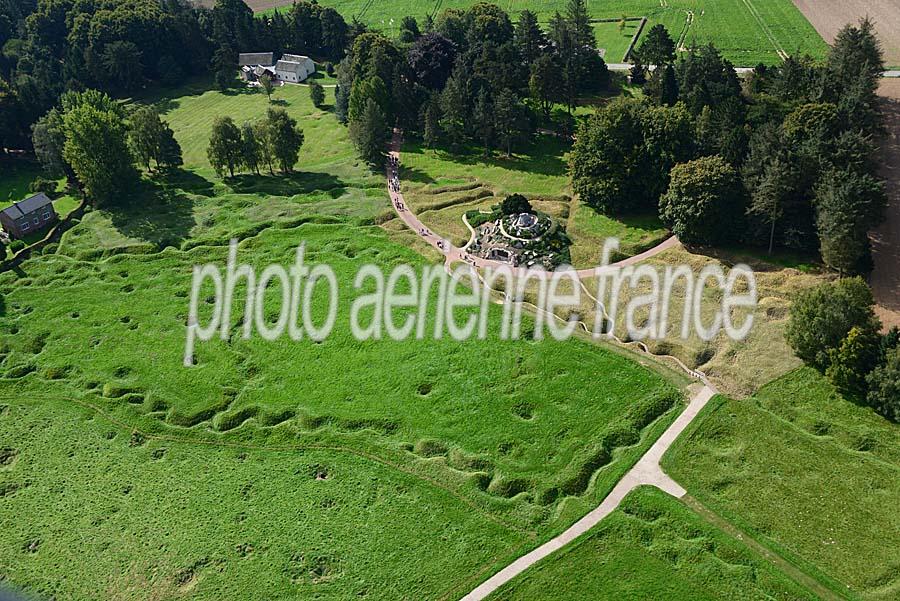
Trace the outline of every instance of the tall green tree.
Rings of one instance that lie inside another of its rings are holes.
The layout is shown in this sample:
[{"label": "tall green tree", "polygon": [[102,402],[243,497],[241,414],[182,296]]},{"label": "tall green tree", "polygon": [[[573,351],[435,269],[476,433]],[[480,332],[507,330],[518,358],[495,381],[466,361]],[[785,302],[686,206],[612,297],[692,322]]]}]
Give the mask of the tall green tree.
[{"label": "tall green tree", "polygon": [[350,122],[349,134],[361,157],[372,165],[378,165],[383,158],[386,144],[389,138],[389,130],[383,114],[375,99],[369,98],[360,118]]},{"label": "tall green tree", "polygon": [[63,98],[63,127],[66,138],[63,149],[63,158],[72,168],[86,195],[99,205],[106,205],[115,202],[139,179],[127,141],[127,125],[120,105],[101,92],[90,90],[82,93],[67,93]]},{"label": "tall green tree", "polygon": [[267,113],[268,129],[268,140],[271,146],[273,158],[283,173],[291,172],[298,159],[300,149],[304,141],[304,133],[298,126],[296,120],[283,109],[277,108],[269,108]]},{"label": "tall green tree", "polygon": [[596,44],[594,31],[586,6],[585,0],[568,0],[566,8],[566,18],[570,27],[575,45],[580,48],[588,48],[593,49]]},{"label": "tall green tree", "polygon": [[520,54],[526,65],[532,65],[543,53],[543,49],[547,42],[546,36],[540,27],[536,14],[529,10],[525,9],[520,13],[515,32],[515,42],[518,48]]},{"label": "tall green tree", "polygon": [[867,378],[868,391],[867,402],[877,413],[894,422],[900,421],[900,347],[895,347],[887,351],[884,362],[871,372]]},{"label": "tall green tree", "polygon": [[156,161],[158,167],[160,162],[160,147],[165,127],[155,107],[151,106],[142,106],[133,112],[130,118],[129,140],[131,148],[137,161],[149,171],[151,160]]},{"label": "tall green tree", "polygon": [[744,212],[743,193],[737,171],[719,156],[708,156],[677,165],[672,169],[669,189],[660,200],[660,218],[684,243],[708,244],[726,241],[735,234],[735,224]]},{"label": "tall green tree", "polygon": [[423,141],[425,146],[434,149],[440,141],[441,133],[440,127],[441,113],[440,96],[436,93],[432,93],[429,98],[424,107],[423,120]]},{"label": "tall green tree", "polygon": [[838,347],[830,349],[829,356],[829,365],[826,370],[825,374],[835,387],[845,395],[857,399],[866,398],[866,377],[876,366],[879,360],[880,351],[879,347],[880,337],[876,331],[853,326]]},{"label": "tall green tree", "polygon": [[511,157],[513,144],[525,135],[528,130],[527,116],[526,109],[517,96],[509,90],[502,90],[497,96],[494,103],[494,123],[498,136],[506,151],[506,158]]},{"label": "tall green tree", "polygon": [[656,103],[661,105],[672,106],[678,101],[678,85],[673,66],[670,64],[665,64],[657,67],[651,75],[644,89],[644,93]]},{"label": "tall green tree", "polygon": [[242,165],[247,169],[259,175],[259,168],[262,161],[262,143],[256,136],[256,130],[251,122],[244,122],[241,127],[241,135],[242,151],[241,155],[242,161]]},{"label": "tall green tree", "polygon": [[101,61],[109,80],[113,82],[115,86],[125,91],[133,90],[143,79],[143,66],[141,62],[141,52],[137,45],[132,42],[118,40],[105,45]]},{"label": "tall green tree", "polygon": [[182,150],[180,145],[175,138],[173,129],[166,124],[161,134],[159,148],[158,164],[161,169],[169,169],[178,167],[183,164]]},{"label": "tall green tree", "polygon": [[658,67],[671,64],[675,58],[675,44],[668,32],[667,28],[662,24],[656,24],[646,33],[638,50],[638,53],[644,63],[650,65],[654,65]]},{"label": "tall green tree", "polygon": [[240,129],[235,124],[230,116],[216,117],[213,122],[210,140],[207,150],[207,155],[211,165],[221,177],[227,172],[233,178],[236,169],[240,167],[242,163],[243,147]]},{"label": "tall green tree", "polygon": [[272,103],[271,102],[271,97],[274,90],[274,83],[272,77],[268,73],[264,73],[259,77],[258,81],[260,89],[266,94],[268,102]]},{"label": "tall green tree", "polygon": [[493,147],[493,141],[495,137],[495,129],[494,125],[495,117],[495,112],[494,105],[487,91],[488,90],[482,89],[475,104],[473,115],[473,119],[477,136],[483,148],[483,156],[488,158]]},{"label": "tall green tree", "polygon": [[823,372],[827,369],[831,361],[831,350],[838,349],[852,328],[857,327],[866,332],[877,332],[882,327],[874,311],[874,299],[868,285],[860,278],[845,278],[833,283],[827,283],[800,292],[791,307],[789,320],[785,332],[785,338],[799,358],[809,365]]},{"label": "tall green tree", "polygon": [[314,106],[321,109],[324,105],[325,99],[325,94],[324,87],[317,82],[314,81],[309,84],[309,90],[310,98]]},{"label": "tall green tree", "polygon": [[554,56],[547,54],[542,54],[533,62],[529,79],[529,91],[531,96],[537,103],[544,115],[544,119],[548,119],[554,104],[563,100],[563,84],[561,68]]},{"label": "tall green tree", "polygon": [[866,266],[869,253],[868,231],[881,220],[887,201],[883,183],[868,175],[847,171],[831,170],[824,175],[815,192],[816,219],[823,261],[842,274],[859,272]]},{"label": "tall green tree", "polygon": [[57,108],[53,108],[33,125],[32,142],[35,153],[45,172],[50,176],[59,177],[63,175],[72,175],[71,170],[63,157],[63,150],[66,138],[62,114]]},{"label": "tall green tree", "polygon": [[267,119],[260,119],[253,123],[253,128],[254,136],[259,144],[259,159],[260,165],[266,165],[270,174],[274,175],[274,171],[275,157],[273,153],[273,148],[270,124]]},{"label": "tall green tree", "polygon": [[421,33],[417,22],[415,18],[411,16],[405,16],[401,21],[399,33],[399,40],[405,44],[410,44],[420,37]]},{"label": "tall green tree", "polygon": [[442,128],[446,133],[452,146],[458,146],[464,141],[467,131],[467,124],[470,116],[469,103],[469,92],[468,79],[461,69],[457,69],[447,82],[441,96]]},{"label": "tall green tree", "polygon": [[800,175],[797,171],[796,164],[780,156],[776,156],[764,168],[761,179],[751,192],[748,213],[761,219],[769,226],[768,247],[768,253],[772,254],[775,243],[776,227],[785,215],[785,211],[796,191],[795,185]]}]

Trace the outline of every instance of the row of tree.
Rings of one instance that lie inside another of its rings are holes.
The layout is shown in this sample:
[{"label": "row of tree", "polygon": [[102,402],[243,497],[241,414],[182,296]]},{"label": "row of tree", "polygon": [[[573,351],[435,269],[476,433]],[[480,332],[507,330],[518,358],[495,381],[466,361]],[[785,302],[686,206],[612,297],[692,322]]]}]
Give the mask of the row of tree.
[{"label": "row of tree", "polygon": [[34,144],[37,155],[47,172],[57,177],[63,175],[78,182],[84,193],[98,205],[108,205],[116,202],[141,179],[134,163],[144,165],[149,170],[153,161],[158,169],[168,169],[182,164],[181,149],[170,128],[153,107],[140,108],[129,116],[122,105],[104,93],[94,90],[82,92],[67,92],[62,96],[59,108],[53,108],[34,127]]},{"label": "row of tree", "polygon": [[[536,105],[547,119],[556,104],[574,108],[578,96],[595,94],[608,87],[610,75],[595,47],[594,32],[583,0],[569,0],[565,15],[555,14],[546,33],[540,28],[535,14],[525,9],[515,25],[506,12],[494,4],[478,3],[465,10],[446,9],[435,19],[427,18],[422,29],[412,16],[403,19],[399,44],[373,31],[358,35],[337,70],[336,113],[339,119],[350,124],[355,140],[385,139],[386,134],[370,131],[376,126],[385,128],[395,122],[408,132],[421,134],[429,147],[445,143],[456,149],[471,143],[482,147],[487,155],[498,145],[509,155],[516,144],[527,139],[534,130],[539,116],[532,107]],[[378,153],[361,152],[368,159],[378,161]],[[377,108],[368,110],[371,99]]]},{"label": "row of tree", "polygon": [[262,168],[266,168],[273,175],[276,167],[283,173],[290,173],[297,161],[300,149],[304,141],[304,134],[295,121],[283,108],[269,108],[265,118],[252,122],[245,122],[239,128],[230,117],[218,117],[214,120],[207,154],[211,164],[220,176],[227,174],[232,177],[238,172],[244,170],[258,174]]},{"label": "row of tree", "polygon": [[[742,83],[732,65],[711,45],[689,50],[676,64],[673,44],[664,27],[652,28],[636,55],[656,65],[645,86],[645,100],[620,99],[608,104],[580,126],[569,164],[574,188],[584,201],[607,215],[658,211],[664,222],[686,242],[701,244],[746,243],[762,246],[820,251],[825,263],[843,273],[865,272],[871,265],[867,232],[881,219],[886,200],[883,183],[876,177],[876,140],[881,131],[879,108],[875,92],[883,67],[880,48],[869,20],[842,30],[823,65],[805,59],[789,59],[780,67],[759,67]],[[632,72],[632,80],[639,80],[647,73],[640,62]]]},{"label": "row of tree", "polygon": [[871,290],[861,278],[846,278],[833,283],[828,283],[801,293],[792,306],[786,337],[796,354],[808,365],[824,373],[845,397],[870,406],[881,415],[895,422],[900,421],[900,330],[895,328],[885,334],[880,334],[882,324],[875,314]]}]

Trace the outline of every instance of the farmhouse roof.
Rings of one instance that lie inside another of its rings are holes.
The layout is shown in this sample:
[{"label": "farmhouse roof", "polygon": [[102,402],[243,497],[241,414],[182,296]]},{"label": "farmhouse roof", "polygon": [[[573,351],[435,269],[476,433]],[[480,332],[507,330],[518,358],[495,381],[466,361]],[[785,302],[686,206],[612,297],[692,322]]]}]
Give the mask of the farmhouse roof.
[{"label": "farmhouse roof", "polygon": [[274,62],[274,53],[270,52],[267,53],[263,52],[258,53],[239,53],[239,66],[253,66],[258,65],[271,66]]},{"label": "farmhouse roof", "polygon": [[309,57],[304,55],[285,54],[281,56],[281,60],[286,61],[290,61],[299,63],[304,65],[308,65],[314,62]]},{"label": "farmhouse roof", "polygon": [[51,199],[45,193],[41,192],[35,195],[4,209],[2,212],[12,219],[17,219],[27,214],[43,208],[48,205],[52,205]]},{"label": "farmhouse roof", "polygon": [[305,71],[304,67],[301,63],[293,61],[283,60],[279,60],[275,67],[276,71],[287,72],[291,73],[298,74]]}]

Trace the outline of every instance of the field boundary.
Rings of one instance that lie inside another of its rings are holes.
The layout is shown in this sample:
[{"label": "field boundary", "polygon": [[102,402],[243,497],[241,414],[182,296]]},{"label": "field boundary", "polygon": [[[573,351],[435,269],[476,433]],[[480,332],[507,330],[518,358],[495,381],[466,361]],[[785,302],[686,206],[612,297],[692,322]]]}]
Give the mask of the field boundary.
[{"label": "field boundary", "polygon": [[646,16],[640,17],[640,22],[635,33],[632,38],[624,54],[623,58],[623,62],[627,62],[648,20]]}]

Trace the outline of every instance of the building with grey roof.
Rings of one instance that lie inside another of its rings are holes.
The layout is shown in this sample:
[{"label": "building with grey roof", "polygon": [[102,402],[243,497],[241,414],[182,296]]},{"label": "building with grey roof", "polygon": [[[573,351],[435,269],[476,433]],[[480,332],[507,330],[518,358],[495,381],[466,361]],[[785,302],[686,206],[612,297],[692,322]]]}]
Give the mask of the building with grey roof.
[{"label": "building with grey roof", "polygon": [[13,238],[22,238],[37,231],[45,230],[58,220],[58,216],[53,207],[52,201],[45,193],[41,192],[20,202],[16,203],[0,211],[0,223],[5,231]]}]

